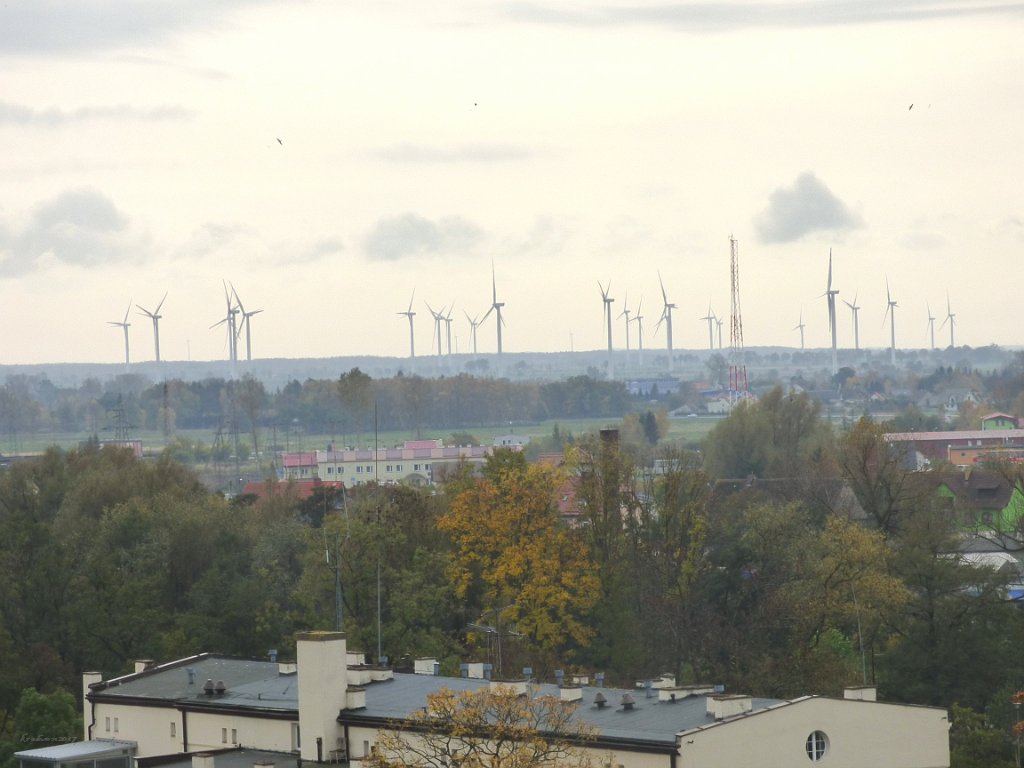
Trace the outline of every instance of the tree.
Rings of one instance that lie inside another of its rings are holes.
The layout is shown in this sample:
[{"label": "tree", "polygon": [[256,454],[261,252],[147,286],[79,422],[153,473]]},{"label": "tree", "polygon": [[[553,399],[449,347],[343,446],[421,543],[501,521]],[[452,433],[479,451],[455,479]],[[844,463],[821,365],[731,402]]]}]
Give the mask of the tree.
[{"label": "tree", "polygon": [[399,766],[438,768],[461,766],[476,768],[531,768],[535,766],[561,766],[584,768],[593,762],[584,747],[595,735],[592,728],[575,719],[576,704],[550,695],[519,695],[513,687],[499,687],[495,689],[482,688],[460,692],[444,689],[429,695],[426,707],[414,711],[407,720],[379,733],[377,749],[366,761],[369,768],[395,768]]},{"label": "tree", "polygon": [[589,641],[593,631],[585,617],[598,600],[598,583],[593,562],[558,516],[555,499],[562,480],[554,469],[547,466],[514,462],[495,477],[484,477],[461,483],[448,511],[438,520],[438,528],[451,536],[455,549],[450,566],[456,594],[485,611],[495,611],[501,624],[515,625],[535,654],[538,662],[554,660]]},{"label": "tree", "polygon": [[357,431],[365,425],[367,417],[373,411],[374,397],[374,386],[372,378],[356,367],[340,376],[337,385],[337,394],[344,412],[348,417],[347,423],[350,428]]}]

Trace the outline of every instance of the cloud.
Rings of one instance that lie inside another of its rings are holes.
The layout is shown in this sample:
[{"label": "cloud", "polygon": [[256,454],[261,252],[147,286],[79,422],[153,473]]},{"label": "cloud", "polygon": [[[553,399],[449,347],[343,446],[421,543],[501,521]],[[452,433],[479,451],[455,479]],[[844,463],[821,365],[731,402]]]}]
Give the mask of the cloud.
[{"label": "cloud", "polygon": [[511,145],[503,145],[469,144],[450,147],[434,147],[411,144],[399,144],[380,149],[375,153],[378,158],[393,162],[406,163],[494,162],[528,159],[532,154],[522,148]]},{"label": "cloud", "polygon": [[3,32],[0,36],[0,53],[37,54],[66,54],[152,44],[166,39],[185,29],[200,25],[207,28],[224,23],[224,17],[236,9],[260,4],[262,0],[133,0],[33,0],[29,2],[12,2],[5,5],[2,12]]},{"label": "cloud", "polygon": [[137,256],[140,238],[132,233],[127,219],[108,197],[95,190],[81,189],[66,192],[54,199],[39,206],[32,214],[26,226],[20,231],[0,232],[0,276],[14,276],[36,271],[49,262],[85,267],[112,261],[125,261]]},{"label": "cloud", "polygon": [[810,172],[805,172],[799,176],[791,187],[777,189],[770,194],[767,210],[758,218],[756,225],[762,242],[775,243],[796,241],[808,233],[819,231],[843,231],[862,227],[863,223],[860,217],[853,212]]},{"label": "cloud", "polygon": [[482,240],[482,231],[473,223],[461,217],[455,216],[444,217],[434,222],[411,212],[379,221],[373,228],[365,241],[365,252],[371,259],[392,261],[415,256],[428,256],[463,253],[471,249]]},{"label": "cloud", "polygon": [[861,0],[857,2],[824,2],[817,0],[781,3],[759,2],[693,2],[619,6],[608,4],[601,6],[584,6],[578,11],[551,4],[520,2],[508,3],[503,6],[505,14],[513,20],[532,23],[581,26],[655,25],[693,32],[725,31],[748,28],[800,28],[953,18],[983,15],[1024,16],[1024,6],[1020,2],[961,0]]},{"label": "cloud", "polygon": [[34,125],[48,127],[53,127],[81,121],[110,119],[119,120],[159,121],[180,120],[191,117],[192,111],[179,107],[158,107],[147,109],[142,109],[124,104],[98,107],[84,107],[73,110],[64,110],[53,108],[38,110],[4,101],[0,101],[0,124]]}]

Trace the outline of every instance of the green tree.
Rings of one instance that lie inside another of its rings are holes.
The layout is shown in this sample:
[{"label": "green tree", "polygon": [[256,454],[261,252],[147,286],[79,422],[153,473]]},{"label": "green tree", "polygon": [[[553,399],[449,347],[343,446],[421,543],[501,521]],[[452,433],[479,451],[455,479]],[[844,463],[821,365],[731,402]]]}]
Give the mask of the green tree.
[{"label": "green tree", "polygon": [[446,513],[438,521],[439,528],[451,536],[455,549],[450,566],[456,594],[461,598],[478,596],[483,610],[497,612],[500,625],[515,625],[539,663],[559,661],[574,649],[587,644],[593,632],[586,617],[598,600],[598,584],[593,563],[558,516],[554,498],[562,480],[551,467],[530,464],[524,468],[508,468],[497,477],[481,477],[456,492]]}]

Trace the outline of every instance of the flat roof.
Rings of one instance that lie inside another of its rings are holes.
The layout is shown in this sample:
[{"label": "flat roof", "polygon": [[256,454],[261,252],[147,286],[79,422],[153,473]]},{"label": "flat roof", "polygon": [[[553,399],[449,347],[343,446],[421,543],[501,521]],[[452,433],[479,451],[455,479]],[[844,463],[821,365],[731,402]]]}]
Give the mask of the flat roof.
[{"label": "flat roof", "polygon": [[60,762],[100,758],[107,755],[118,755],[126,752],[133,753],[137,748],[137,742],[124,740],[111,740],[97,739],[97,740],[63,743],[14,753],[14,758],[50,762]]}]

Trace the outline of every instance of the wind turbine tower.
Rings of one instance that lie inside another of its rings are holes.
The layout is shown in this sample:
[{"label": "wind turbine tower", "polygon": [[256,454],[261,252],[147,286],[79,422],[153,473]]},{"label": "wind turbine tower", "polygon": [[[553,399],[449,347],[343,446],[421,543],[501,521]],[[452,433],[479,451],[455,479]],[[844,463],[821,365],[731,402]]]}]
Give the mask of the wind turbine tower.
[{"label": "wind turbine tower", "polygon": [[852,314],[855,340],[855,350],[859,350],[859,312],[860,308],[857,304],[857,294],[855,294],[853,304],[844,300],[844,302],[851,310]]},{"label": "wind turbine tower", "polygon": [[475,356],[477,353],[477,329],[481,321],[476,318],[478,317],[470,317],[466,311],[464,313],[471,327],[472,350]]},{"label": "wind turbine tower", "polygon": [[429,304],[425,302],[426,305],[434,320],[434,335],[436,342],[436,356],[442,356],[442,340],[441,323],[444,319],[443,313],[435,311],[431,308]]},{"label": "wind turbine tower", "polygon": [[709,350],[714,350],[714,334],[713,329],[716,318],[709,303],[709,307],[707,315],[699,319],[706,322],[707,324],[709,336]]},{"label": "wind turbine tower", "polygon": [[628,358],[631,347],[630,342],[630,315],[632,312],[628,308],[628,293],[624,298],[624,307],[618,318],[625,317],[625,329],[627,360]]},{"label": "wind turbine tower", "polygon": [[497,301],[495,272],[493,261],[492,264],[492,303],[491,307],[481,320],[481,324],[493,311],[496,315],[497,343],[497,354],[502,355],[502,327],[504,323],[501,311],[505,303]]},{"label": "wind turbine tower", "polygon": [[223,324],[227,326],[228,340],[229,361],[231,365],[231,372],[234,377],[235,365],[237,361],[237,335],[235,317],[239,309],[232,304],[231,295],[228,289],[227,282],[223,280],[226,304],[226,317],[210,326],[211,330]]},{"label": "wind turbine tower", "polygon": [[832,288],[832,254],[830,249],[826,296],[827,300],[829,325],[831,336],[832,364],[832,374],[834,375],[838,372],[837,357],[837,342],[836,309],[835,298],[839,291]]},{"label": "wind turbine tower", "polygon": [[747,376],[745,365],[741,308],[740,300],[738,251],[738,242],[730,234],[730,280],[731,284],[730,351],[730,365],[729,370],[730,380],[730,396],[735,403],[739,398],[747,396],[748,389]]},{"label": "wind turbine tower", "polygon": [[947,315],[940,329],[948,322],[950,329],[950,347],[955,349],[955,339],[954,335],[955,325],[955,313],[951,312],[949,296],[947,291]]},{"label": "wind turbine tower", "polygon": [[[242,320],[236,331],[237,336],[241,336],[243,324],[245,330],[247,362],[251,362],[251,317],[264,311],[263,309],[259,309],[246,312],[246,311],[232,283],[231,289],[237,304],[238,311],[242,316]],[[236,339],[236,357],[237,355],[237,337]]]},{"label": "wind turbine tower", "polygon": [[805,348],[805,331],[804,333],[805,325],[802,319],[802,310],[801,310],[799,322],[792,330],[799,330],[800,334],[800,348],[802,352]]},{"label": "wind turbine tower", "polygon": [[607,331],[607,346],[609,358],[611,358],[613,349],[612,326],[612,304],[615,300],[609,296],[610,286],[610,281],[607,287],[603,287],[600,282],[598,282],[602,297],[604,314],[606,319]]},{"label": "wind turbine tower", "polygon": [[140,310],[142,314],[151,318],[153,325],[155,349],[155,358],[156,362],[160,362],[161,358],[160,353],[159,330],[159,320],[161,319],[160,310],[166,298],[166,292],[163,298],[152,312],[137,304],[136,307]]},{"label": "wind turbine tower", "polygon": [[896,301],[892,299],[888,283],[887,281],[887,306],[886,313],[889,317],[891,334],[890,361],[894,367],[896,363],[896,348],[895,325],[895,309],[898,305]]},{"label": "wind turbine tower", "polygon": [[643,317],[641,313],[642,305],[642,297],[634,316],[633,321],[637,324],[638,334],[637,332],[638,342],[638,364],[642,366],[643,350]]},{"label": "wind turbine tower", "polygon": [[451,315],[453,310],[453,304],[448,309],[447,314],[442,317],[442,321],[444,322],[446,327],[447,347],[447,355],[451,357],[452,351],[452,336],[451,331],[452,323],[452,319]]},{"label": "wind turbine tower", "polygon": [[930,314],[930,305],[926,301],[926,305],[928,316],[928,327],[930,339],[930,348],[933,352],[935,348],[935,328],[934,323],[936,318]]},{"label": "wind turbine tower", "polygon": [[123,321],[108,321],[108,324],[121,327],[123,329],[125,354],[125,366],[128,367],[130,363],[129,338],[129,333],[128,329],[130,325],[128,321],[128,317],[131,307],[131,301],[127,309]]},{"label": "wind turbine tower", "polygon": [[676,308],[676,304],[668,302],[667,296],[661,275],[659,270],[658,276],[663,298],[663,310],[655,330],[664,322],[666,326],[667,349],[668,355],[668,370],[671,371],[673,362],[673,342],[672,319],[672,310]]},{"label": "wind turbine tower", "polygon": [[412,309],[415,292],[415,289],[411,296],[409,305],[406,311],[397,313],[398,315],[407,317],[409,325],[410,347],[410,359],[415,358],[414,331],[414,323],[413,319],[416,313]]},{"label": "wind turbine tower", "polygon": [[714,318],[717,325],[717,330],[718,348],[720,351],[723,347],[722,334],[722,328],[724,324],[725,320],[716,316]]}]

